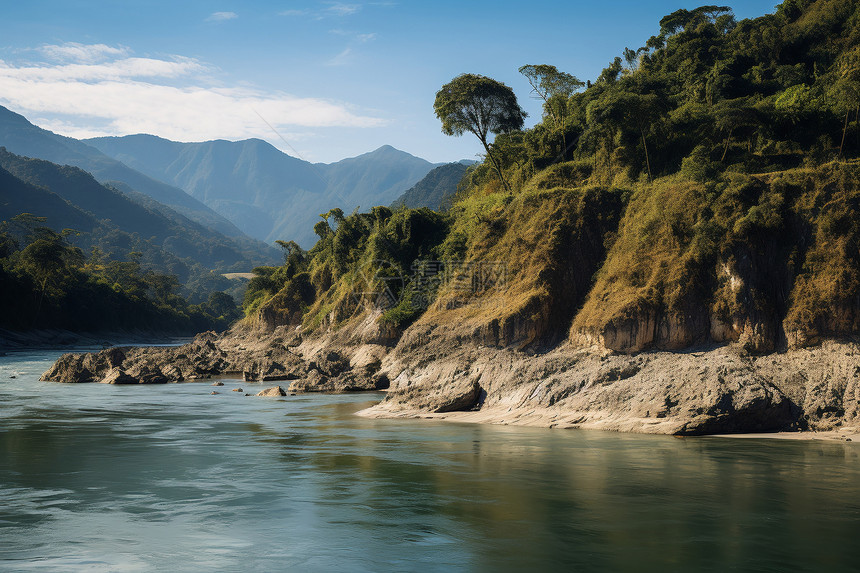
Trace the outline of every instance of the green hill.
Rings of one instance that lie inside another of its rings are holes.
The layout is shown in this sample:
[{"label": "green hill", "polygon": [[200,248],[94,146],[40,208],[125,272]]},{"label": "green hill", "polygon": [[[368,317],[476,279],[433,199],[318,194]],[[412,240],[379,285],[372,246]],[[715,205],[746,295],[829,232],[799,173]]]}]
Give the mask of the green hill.
[{"label": "green hill", "polygon": [[409,208],[427,207],[434,210],[440,210],[448,205],[453,198],[461,181],[468,170],[468,166],[462,163],[452,163],[434,168],[420,181],[401,195],[391,206],[395,208],[402,206]]},{"label": "green hill", "polygon": [[123,188],[127,197],[172,220],[174,224],[182,226],[192,223],[207,230],[205,234],[225,247],[221,253],[224,259],[230,258],[229,250],[240,252],[244,261],[236,270],[246,270],[257,261],[268,261],[279,256],[273,248],[245,235],[234,225],[211,209],[181,190],[147,176],[77,140],[55,134],[31,124],[26,118],[0,106],[0,144],[10,152],[23,156],[42,159],[58,164],[78,167],[91,174],[100,182]]},{"label": "green hill", "polygon": [[[99,183],[88,173],[76,167],[60,166],[47,161],[17,156],[0,147],[0,166],[19,179],[53,193],[67,201],[78,210],[89,215],[101,226],[134,235],[179,258],[214,269],[245,269],[275,259],[275,252],[265,259],[251,250],[244,250],[233,240],[175,213],[170,218],[163,213],[167,208],[149,209],[117,189]],[[24,211],[45,216],[40,199],[35,195],[22,194],[4,189],[4,201],[14,196],[18,211],[3,206],[6,220]],[[57,230],[67,227],[90,232],[92,227],[84,229],[58,213],[48,224]]]}]

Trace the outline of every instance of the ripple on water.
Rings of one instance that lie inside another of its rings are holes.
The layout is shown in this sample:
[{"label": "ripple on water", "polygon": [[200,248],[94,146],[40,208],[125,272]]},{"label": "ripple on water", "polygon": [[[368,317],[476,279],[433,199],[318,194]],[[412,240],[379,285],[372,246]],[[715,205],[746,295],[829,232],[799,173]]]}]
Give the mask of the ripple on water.
[{"label": "ripple on water", "polygon": [[[395,420],[370,420],[350,415],[380,397],[376,395],[315,395],[266,400],[225,393],[211,397],[208,382],[161,386],[55,385],[36,380],[58,354],[32,353],[0,360],[0,569],[55,571],[307,571],[686,570],[814,570],[823,563],[833,570],[856,566],[855,531],[860,518],[860,445],[690,439]],[[10,367],[24,374],[13,380],[1,376]]]}]

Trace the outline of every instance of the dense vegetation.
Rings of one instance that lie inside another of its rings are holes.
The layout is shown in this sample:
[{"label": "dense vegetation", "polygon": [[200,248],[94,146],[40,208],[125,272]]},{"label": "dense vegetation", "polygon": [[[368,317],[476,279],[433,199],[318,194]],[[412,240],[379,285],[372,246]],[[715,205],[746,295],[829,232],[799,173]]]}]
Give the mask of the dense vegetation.
[{"label": "dense vegetation", "polygon": [[[357,314],[356,286],[369,277],[363,269],[374,267],[368,292],[394,291],[396,298],[376,297],[381,325],[405,326],[423,314],[431,320],[437,314],[452,329],[496,345],[528,345],[569,338],[599,339],[608,346],[628,350],[652,347],[679,348],[703,341],[739,340],[752,352],[857,332],[860,325],[860,235],[856,229],[860,205],[860,5],[850,0],[787,0],[771,15],[737,22],[728,7],[712,6],[677,11],[660,20],[658,32],[639,49],[626,49],[593,81],[585,82],[550,65],[526,65],[520,69],[544,103],[544,118],[531,129],[517,129],[521,110],[507,87],[472,73],[457,77],[437,94],[436,111],[449,135],[471,132],[487,145],[487,161],[469,169],[450,210],[443,215],[423,210],[377,208],[366,214],[329,212],[315,228],[321,240],[309,251],[290,249],[285,267],[259,269],[245,300],[245,312],[274,324],[337,325]],[[442,280],[428,294],[438,304],[428,305],[426,285],[433,261],[502,261],[507,270],[499,304],[464,304]],[[486,142],[487,133],[499,132],[493,143]],[[389,261],[387,271],[373,261]]]},{"label": "dense vegetation", "polygon": [[18,330],[59,328],[84,332],[138,330],[190,334],[209,329],[223,329],[237,317],[238,310],[232,297],[224,293],[212,293],[205,304],[191,305],[178,295],[179,285],[175,276],[144,270],[141,263],[142,253],[130,252],[127,261],[109,260],[97,246],[88,257],[68,240],[77,233],[69,228],[59,233],[44,225],[45,218],[24,213],[0,224],[0,300],[4,301],[0,322],[0,328]]},{"label": "dense vegetation", "polygon": [[423,309],[412,297],[414,285],[408,278],[431,272],[413,268],[415,261],[442,258],[449,221],[447,217],[425,208],[392,210],[386,207],[376,207],[369,213],[354,213],[346,217],[339,208],[325,213],[314,228],[320,241],[307,253],[293,242],[280,242],[285,254],[285,264],[281,267],[263,267],[255,269],[256,277],[249,283],[244,305],[246,313],[251,316],[259,315],[268,324],[304,324],[307,328],[336,324],[350,317],[359,309],[376,306],[386,311],[381,320],[396,326],[405,326],[417,317]]}]

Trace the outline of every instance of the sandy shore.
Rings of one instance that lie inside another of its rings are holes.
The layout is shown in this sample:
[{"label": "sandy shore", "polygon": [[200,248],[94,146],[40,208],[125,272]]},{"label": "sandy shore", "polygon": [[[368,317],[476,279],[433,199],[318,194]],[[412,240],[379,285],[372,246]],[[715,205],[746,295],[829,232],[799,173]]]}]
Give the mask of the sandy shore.
[{"label": "sandy shore", "polygon": [[[660,434],[673,434],[677,428],[682,427],[682,421],[676,419],[626,418],[608,412],[596,418],[593,412],[588,413],[587,421],[577,413],[565,412],[549,409],[510,410],[504,409],[484,409],[476,411],[434,413],[418,410],[388,410],[383,403],[355,413],[361,417],[376,418],[425,419],[461,423],[468,423],[543,427],[553,429],[578,429]],[[699,437],[711,437],[745,439],[773,439],[846,442],[860,444],[860,427],[842,427],[834,430],[731,434],[709,434]]]},{"label": "sandy shore", "polygon": [[733,434],[721,434],[710,436],[712,437],[744,439],[756,438],[792,440],[826,441],[849,442],[860,445],[860,428],[850,428],[844,427],[838,429],[826,431],[809,431],[787,432],[763,433]]}]

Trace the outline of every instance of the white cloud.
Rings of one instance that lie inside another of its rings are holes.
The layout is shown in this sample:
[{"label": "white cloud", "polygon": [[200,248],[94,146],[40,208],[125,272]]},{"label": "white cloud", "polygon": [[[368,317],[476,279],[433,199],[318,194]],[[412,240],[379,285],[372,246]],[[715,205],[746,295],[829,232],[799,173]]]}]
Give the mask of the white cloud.
[{"label": "white cloud", "polygon": [[[195,141],[217,139],[269,138],[270,130],[260,119],[260,115],[280,132],[296,128],[342,127],[365,128],[386,125],[385,120],[360,114],[345,103],[262,90],[254,87],[221,87],[213,85],[204,75],[210,67],[194,59],[179,57],[164,59],[129,57],[126,49],[118,59],[94,64],[68,63],[57,65],[14,65],[0,60],[0,103],[28,116],[43,118],[41,125],[65,135],[80,137],[150,133],[179,141]],[[100,47],[92,52],[110,53]]]},{"label": "white cloud", "polygon": [[348,16],[357,13],[362,6],[358,4],[348,4],[340,2],[327,2],[328,6],[325,8],[325,12],[331,15],[340,16]]},{"label": "white cloud", "polygon": [[137,78],[176,78],[204,71],[208,68],[192,58],[175,57],[169,61],[149,58],[126,57],[109,62],[87,64],[79,63],[52,65],[26,65],[18,67],[12,66],[0,59],[0,77],[13,78],[30,82],[73,81],[88,82]]},{"label": "white cloud", "polygon": [[348,59],[352,52],[352,48],[348,47],[341,52],[326,62],[326,65],[331,66],[340,66],[348,64]]},{"label": "white cloud", "polygon": [[238,14],[234,12],[215,12],[205,19],[210,22],[214,21],[225,21],[234,19],[238,18]]},{"label": "white cloud", "polygon": [[324,63],[328,66],[341,66],[349,64],[352,58],[354,52],[353,48],[359,45],[372,41],[377,37],[376,33],[361,33],[340,29],[331,29],[328,33],[349,38],[350,40],[346,48],[336,55]]},{"label": "white cloud", "polygon": [[332,1],[322,2],[324,7],[320,9],[289,9],[281,11],[277,14],[284,16],[312,16],[314,19],[319,20],[330,17],[344,17],[353,15],[361,10],[361,4]]},{"label": "white cloud", "polygon": [[123,56],[128,53],[128,49],[124,47],[115,47],[102,44],[96,44],[88,45],[71,42],[58,45],[46,45],[36,49],[52,61],[72,61],[82,63],[94,63],[118,56]]}]

